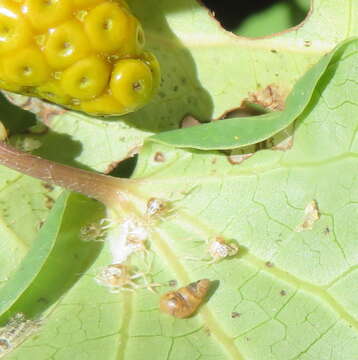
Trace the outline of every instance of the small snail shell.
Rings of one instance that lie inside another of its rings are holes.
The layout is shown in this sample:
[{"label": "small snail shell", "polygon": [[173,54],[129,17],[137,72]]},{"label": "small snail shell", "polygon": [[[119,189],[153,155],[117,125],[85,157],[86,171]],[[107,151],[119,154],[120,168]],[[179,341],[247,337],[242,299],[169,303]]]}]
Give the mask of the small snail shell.
[{"label": "small snail shell", "polygon": [[178,318],[185,318],[191,316],[198,308],[203,302],[211,283],[209,279],[203,279],[192,283],[175,291],[168,292],[161,297],[160,302],[160,310],[163,312]]}]

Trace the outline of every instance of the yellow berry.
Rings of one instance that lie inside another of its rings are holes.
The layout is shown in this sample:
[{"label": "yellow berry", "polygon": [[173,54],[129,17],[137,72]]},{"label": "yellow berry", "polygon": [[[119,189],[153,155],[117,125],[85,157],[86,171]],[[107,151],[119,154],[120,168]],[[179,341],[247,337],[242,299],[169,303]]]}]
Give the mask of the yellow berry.
[{"label": "yellow berry", "polygon": [[88,100],[101,94],[105,90],[110,74],[110,65],[103,60],[95,56],[90,56],[92,57],[85,58],[79,61],[64,71],[61,81],[62,87],[67,94],[77,99],[84,100]]},{"label": "yellow berry", "polygon": [[140,23],[134,16],[130,16],[128,20],[128,28],[127,37],[125,42],[122,48],[118,52],[120,55],[128,57],[129,56],[137,55],[141,53],[144,47],[145,43],[145,37],[143,29]]},{"label": "yellow berry", "polygon": [[30,20],[34,28],[41,31],[46,30],[51,27],[56,26],[70,17],[72,12],[72,0],[26,0],[23,7],[23,11]]},{"label": "yellow berry", "polygon": [[28,44],[31,40],[31,29],[25,18],[22,15],[20,10],[16,4],[8,0],[1,0],[0,3],[0,55],[10,51],[15,50],[24,46]]},{"label": "yellow berry", "polygon": [[74,0],[73,3],[75,8],[79,8],[83,9],[84,8],[88,8],[97,4],[103,1],[101,0]]},{"label": "yellow berry", "polygon": [[130,28],[130,15],[128,11],[115,2],[105,2],[90,10],[84,21],[85,30],[94,48],[99,51],[106,52],[112,52],[120,50],[126,42]]},{"label": "yellow berry", "polygon": [[152,53],[146,51],[141,54],[141,58],[149,67],[152,73],[153,77],[153,89],[154,91],[158,89],[160,85],[161,75],[160,69],[160,65],[157,59]]},{"label": "yellow berry", "polygon": [[81,25],[78,21],[72,20],[50,30],[44,49],[45,55],[50,65],[55,69],[63,69],[71,65],[78,60],[88,55],[91,50],[88,40]]},{"label": "yellow berry", "polygon": [[68,108],[98,115],[120,115],[133,111],[149,102],[160,81],[160,73],[158,61],[151,53],[143,51],[145,40],[143,29],[137,18],[132,15],[126,0],[0,0],[0,89],[38,97],[64,106]]},{"label": "yellow berry", "polygon": [[105,94],[101,96],[89,101],[85,101],[81,103],[80,109],[88,113],[101,115],[108,114],[114,115],[119,114],[123,114],[127,112],[123,105],[114,99],[114,97],[108,94]]},{"label": "yellow berry", "polygon": [[34,86],[42,84],[49,79],[50,73],[50,68],[46,62],[45,57],[37,47],[29,47],[3,58],[3,72],[6,80],[14,82],[16,84],[26,86]]},{"label": "yellow berry", "polygon": [[110,82],[110,88],[114,98],[122,104],[128,109],[135,109],[143,105],[150,100],[153,90],[153,77],[150,69],[144,62],[139,59],[125,59],[120,61],[115,65]]},{"label": "yellow berry", "polygon": [[58,80],[53,79],[38,87],[37,88],[37,95],[45,99],[58,104],[65,105],[69,104],[71,100],[70,96],[66,94],[62,87],[61,82]]}]

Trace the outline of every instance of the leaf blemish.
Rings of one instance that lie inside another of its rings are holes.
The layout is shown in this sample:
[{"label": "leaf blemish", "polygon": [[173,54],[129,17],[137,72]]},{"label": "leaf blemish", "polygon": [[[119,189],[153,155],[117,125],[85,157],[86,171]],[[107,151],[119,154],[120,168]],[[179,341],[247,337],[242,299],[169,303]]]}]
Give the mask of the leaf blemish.
[{"label": "leaf blemish", "polygon": [[156,152],[154,157],[154,161],[157,162],[161,162],[159,163],[165,162],[166,158],[165,160],[165,155],[161,152]]},{"label": "leaf blemish", "polygon": [[288,91],[282,89],[276,84],[270,84],[265,88],[249,94],[248,101],[261,106],[272,111],[280,111],[284,110],[286,97],[288,96]]},{"label": "leaf blemish", "polygon": [[295,228],[295,232],[300,232],[313,229],[314,223],[320,219],[320,215],[317,201],[316,200],[312,200],[306,207],[304,210],[304,218],[302,223]]}]

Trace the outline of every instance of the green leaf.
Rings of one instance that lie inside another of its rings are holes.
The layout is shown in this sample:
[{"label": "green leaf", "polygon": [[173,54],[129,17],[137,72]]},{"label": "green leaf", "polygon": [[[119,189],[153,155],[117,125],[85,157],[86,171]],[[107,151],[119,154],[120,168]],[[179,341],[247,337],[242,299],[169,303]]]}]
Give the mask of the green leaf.
[{"label": "green leaf", "polygon": [[[358,306],[357,302],[358,254],[358,120],[357,116],[358,92],[357,84],[358,54],[354,41],[346,46],[324,74],[307,109],[296,123],[292,146],[283,151],[269,149],[258,151],[239,165],[233,165],[229,156],[220,152],[178,149],[149,141],[141,152],[135,174],[137,186],[128,198],[136,208],[136,212],[118,220],[119,229],[115,223],[105,250],[87,273],[51,310],[38,333],[7,356],[6,360],[25,360],[31,358],[38,360],[62,360],[72,358],[94,360],[98,358],[140,360],[146,357],[158,360],[205,359],[226,360],[230,359],[271,360],[354,360],[358,352]],[[147,254],[133,253],[127,265],[140,266],[137,271],[147,273],[149,280],[163,284],[156,294],[144,289],[114,295],[93,280],[101,268],[113,262],[113,248],[118,252],[124,249],[122,223],[141,215],[144,227],[148,229]],[[159,312],[159,295],[202,278],[207,278],[218,282],[207,301],[192,318],[178,319]],[[240,248],[237,255],[209,265],[208,243],[218,236],[237,243]],[[146,210],[147,201],[154,197],[168,202],[169,210],[149,219]],[[173,287],[173,280],[179,283]]]},{"label": "green leaf", "polygon": [[278,2],[259,12],[256,12],[243,21],[237,28],[233,30],[234,33],[241,36],[254,37],[265,36],[276,33],[280,31],[283,31],[298,24],[303,21],[307,14],[310,7],[310,0],[293,0],[287,1]]},{"label": "green leaf", "polygon": [[203,150],[230,149],[251,145],[266,140],[286,128],[304,112],[310,101],[315,88],[318,82],[324,74],[331,62],[334,63],[346,46],[352,45],[358,45],[358,40],[354,39],[343,43],[336,48],[329,54],[325,56],[314,66],[298,81],[287,99],[284,112],[273,112],[254,117],[244,117],[212,122],[207,124],[161,133],[151,137],[149,140],[178,147],[187,148],[195,148]]},{"label": "green leaf", "polygon": [[93,262],[101,248],[101,242],[85,241],[79,237],[82,228],[98,221],[104,216],[104,209],[102,205],[81,195],[68,193],[63,193],[56,202],[47,220],[40,230],[37,238],[33,243],[31,248],[14,274],[7,280],[6,285],[0,290],[0,321],[3,326],[12,316],[18,313],[22,313],[28,318],[38,317],[50,306],[62,296],[78,279],[81,275]]},{"label": "green leaf", "polygon": [[[239,107],[248,96],[274,84],[284,93],[289,92],[300,77],[326,53],[332,50],[339,42],[358,34],[358,23],[354,15],[358,12],[356,2],[349,0],[342,0],[337,7],[337,0],[315,0],[313,12],[302,26],[276,36],[260,39],[250,39],[234,36],[225,30],[209,15],[207,10],[195,0],[130,0],[130,6],[141,21],[146,33],[147,47],[157,55],[161,65],[163,76],[161,88],[154,100],[140,111],[114,120],[104,120],[73,112],[44,111],[35,103],[33,108],[53,131],[40,137],[43,144],[36,154],[73,165],[87,167],[100,171],[107,171],[112,165],[138,151],[145,138],[153,134],[178,128],[183,118],[189,114],[203,121],[209,121],[220,117],[229,110]],[[69,150],[65,153],[57,151],[60,144]]]}]

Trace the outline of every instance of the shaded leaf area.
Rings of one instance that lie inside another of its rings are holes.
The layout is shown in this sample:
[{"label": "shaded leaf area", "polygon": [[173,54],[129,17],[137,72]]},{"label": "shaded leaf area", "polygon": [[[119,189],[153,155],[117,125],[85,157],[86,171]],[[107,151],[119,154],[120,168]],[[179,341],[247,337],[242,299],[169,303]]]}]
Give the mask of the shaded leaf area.
[{"label": "shaded leaf area", "polygon": [[[258,92],[272,84],[278,87],[284,93],[288,93],[297,80],[301,76],[326,53],[333,49],[335,45],[346,38],[357,35],[357,4],[350,0],[342,0],[337,8],[336,0],[315,0],[313,12],[304,24],[295,30],[265,39],[249,39],[235,36],[223,30],[219,25],[196,0],[180,0],[176,1],[158,0],[132,0],[130,4],[134,12],[142,22],[147,36],[147,47],[158,56],[162,69],[163,77],[160,91],[152,102],[140,111],[117,119],[105,120],[73,112],[66,112],[57,114],[40,111],[42,117],[52,130],[38,138],[43,145],[35,152],[42,156],[77,166],[86,167],[105,172],[113,164],[137,152],[144,139],[153,134],[178,128],[184,116],[190,114],[202,121],[210,121],[237,107],[253,93]],[[58,152],[59,145],[67,148],[68,152]],[[34,105],[35,111],[38,112],[38,106]]]},{"label": "shaded leaf area", "polygon": [[[61,360],[76,357],[87,359],[143,359],[143,354],[153,355],[158,360],[206,359],[283,360],[291,359],[308,360],[326,359],[337,360],[355,359],[358,349],[358,310],[356,288],[358,273],[358,226],[358,124],[356,115],[358,100],[357,82],[358,54],[352,42],[344,51],[337,62],[331,63],[314,93],[312,102],[296,123],[292,148],[285,151],[261,150],[239,165],[232,165],[224,153],[182,150],[153,143],[146,144],[139,157],[135,178],[141,179],[131,198],[140,214],[145,214],[148,199],[154,197],[167,201],[171,209],[144,223],[150,231],[148,242],[149,255],[135,254],[129,259],[134,265],[139,258],[152,265],[140,270],[149,271],[155,281],[163,284],[156,295],[144,289],[120,294],[111,294],[92,280],[101,267],[112,262],[109,251],[104,252],[86,275],[53,309],[39,333],[5,358],[20,360],[29,358]],[[184,285],[202,278],[218,281],[218,287],[196,316],[183,321],[159,312],[159,295],[174,288],[168,284]],[[234,241],[241,247],[236,256],[209,265],[208,243],[218,236]]]},{"label": "shaded leaf area", "polygon": [[0,276],[1,286],[5,283],[8,278],[15,270],[27,252],[38,232],[44,222],[58,195],[61,190],[1,166],[0,169],[0,232],[1,236],[0,249],[1,247],[0,255],[1,271]]},{"label": "shaded leaf area", "polygon": [[22,261],[19,267],[7,281],[0,293],[0,321],[2,326],[17,313],[22,313],[28,318],[38,317],[73,285],[92,263],[97,256],[102,246],[100,242],[88,241],[83,241],[80,235],[83,228],[99,221],[104,215],[104,207],[97,202],[77,194],[63,193],[58,199],[28,252]]},{"label": "shaded leaf area", "polygon": [[284,111],[267,113],[268,114],[252,117],[246,117],[234,118],[227,120],[217,121],[202,125],[161,133],[150,137],[149,140],[178,147],[189,148],[195,148],[203,150],[230,149],[251,145],[264,141],[278,133],[287,127],[302,114],[309,103],[315,88],[318,82],[323,75],[330,63],[337,61],[345,47],[352,43],[356,47],[358,43],[357,39],[343,43],[329,54],[325,56],[302,77],[295,85],[286,102]]}]

